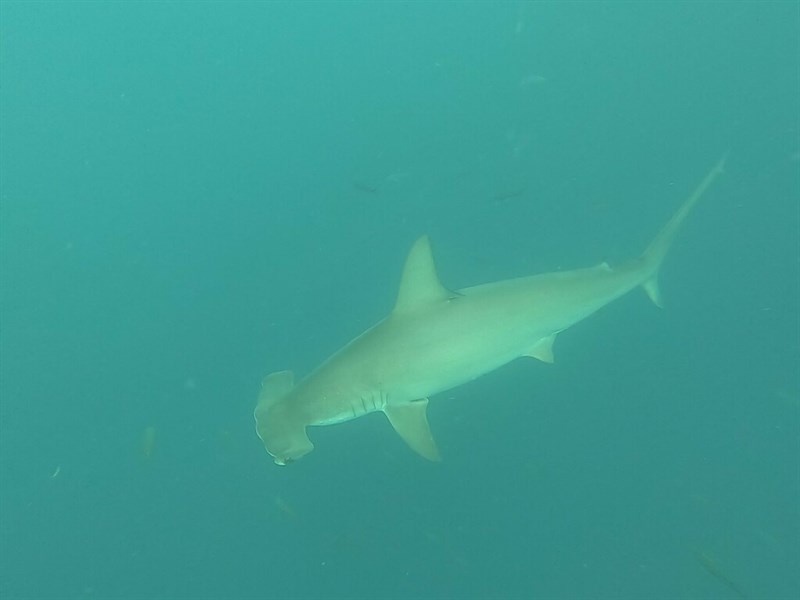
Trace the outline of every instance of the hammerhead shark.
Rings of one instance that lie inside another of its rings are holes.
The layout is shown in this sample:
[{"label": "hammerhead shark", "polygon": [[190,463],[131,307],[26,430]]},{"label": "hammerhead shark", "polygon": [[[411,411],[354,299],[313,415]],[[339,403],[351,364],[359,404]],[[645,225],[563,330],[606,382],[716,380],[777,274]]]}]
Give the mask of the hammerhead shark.
[{"label": "hammerhead shark", "polygon": [[401,438],[416,452],[431,461],[440,461],[440,454],[429,427],[426,412],[429,397],[478,378],[524,355],[549,363],[553,362],[553,344],[557,335],[640,285],[656,306],[662,306],[657,279],[659,270],[683,221],[716,178],[724,172],[724,157],[715,165],[639,257],[613,268],[604,262],[594,267],[535,275],[479,285],[451,291],[439,281],[427,235],[415,241],[406,259],[395,306],[389,315],[344,346],[296,385],[291,371],[274,372],[263,379],[255,412],[256,432],[276,464],[286,465],[311,452],[314,447],[307,434],[307,427],[341,423],[374,412],[382,411]]}]

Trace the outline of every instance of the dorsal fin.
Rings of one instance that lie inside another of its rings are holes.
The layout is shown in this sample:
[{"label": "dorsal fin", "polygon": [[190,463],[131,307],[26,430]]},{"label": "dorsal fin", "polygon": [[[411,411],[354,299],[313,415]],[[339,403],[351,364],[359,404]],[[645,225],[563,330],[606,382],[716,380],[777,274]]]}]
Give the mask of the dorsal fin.
[{"label": "dorsal fin", "polygon": [[414,243],[407,257],[402,275],[397,299],[394,309],[395,313],[409,311],[428,304],[446,300],[453,296],[439,281],[430,246],[430,242],[428,236],[423,236]]}]

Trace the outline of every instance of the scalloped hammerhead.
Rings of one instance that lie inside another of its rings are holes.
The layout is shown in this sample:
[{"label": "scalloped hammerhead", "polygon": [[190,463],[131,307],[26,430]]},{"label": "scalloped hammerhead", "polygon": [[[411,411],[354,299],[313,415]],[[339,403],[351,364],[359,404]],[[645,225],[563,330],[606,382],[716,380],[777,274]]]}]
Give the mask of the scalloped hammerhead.
[{"label": "scalloped hammerhead", "polygon": [[416,452],[429,460],[440,460],[440,453],[430,431],[426,413],[429,397],[482,376],[524,355],[549,363],[553,361],[552,346],[558,334],[640,285],[657,306],[661,305],[657,276],[663,261],[685,217],[724,168],[724,158],[715,165],[639,257],[613,268],[604,262],[591,268],[555,272],[494,282],[453,291],[443,286],[437,274],[427,235],[414,242],[405,262],[395,307],[388,316],[343,347],[295,386],[291,371],[272,372],[263,381],[254,413],[257,433],[277,465],[285,465],[307,455],[314,447],[307,434],[307,427],[340,423],[382,410],[399,436]]}]

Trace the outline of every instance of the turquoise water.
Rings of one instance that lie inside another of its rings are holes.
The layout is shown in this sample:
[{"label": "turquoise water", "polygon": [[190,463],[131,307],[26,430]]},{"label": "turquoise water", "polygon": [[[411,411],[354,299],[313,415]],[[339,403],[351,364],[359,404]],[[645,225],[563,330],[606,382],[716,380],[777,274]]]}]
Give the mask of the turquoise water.
[{"label": "turquoise water", "polygon": [[[0,310],[0,598],[22,598],[792,598],[800,596],[800,383],[799,379],[800,11],[796,2],[527,3],[155,3],[3,2],[0,6]],[[263,375],[288,368],[301,375],[391,310],[405,253],[416,236],[431,234],[441,279],[453,287],[634,257],[724,152],[730,152],[727,171],[692,215],[662,271],[663,311],[635,291],[558,337],[554,366],[525,359],[431,400],[429,419],[445,460],[433,465],[411,453],[379,414],[310,432],[316,450],[289,468],[274,465],[254,433],[252,412]]]}]

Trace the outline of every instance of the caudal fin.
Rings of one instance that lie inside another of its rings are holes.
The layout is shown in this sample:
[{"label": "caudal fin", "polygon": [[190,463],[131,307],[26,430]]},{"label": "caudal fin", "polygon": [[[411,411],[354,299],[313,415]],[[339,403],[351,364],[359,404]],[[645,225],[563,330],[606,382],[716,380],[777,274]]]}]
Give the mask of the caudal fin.
[{"label": "caudal fin", "polygon": [[662,263],[668,252],[681,225],[692,209],[719,175],[723,173],[727,155],[721,158],[705,177],[649,245],[643,254],[641,259],[651,268],[647,269],[653,274],[641,285],[649,297],[658,307],[662,306],[658,282],[658,274]]}]

